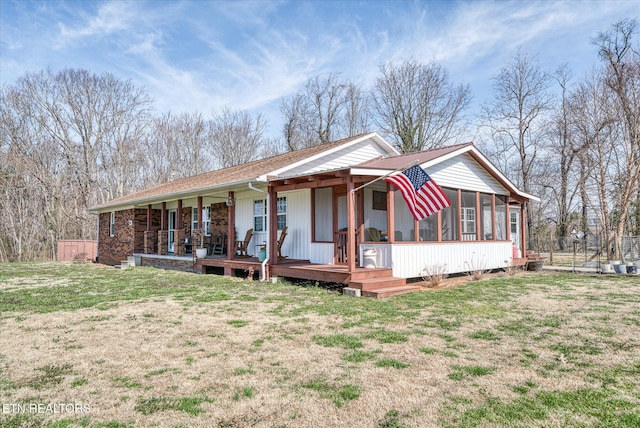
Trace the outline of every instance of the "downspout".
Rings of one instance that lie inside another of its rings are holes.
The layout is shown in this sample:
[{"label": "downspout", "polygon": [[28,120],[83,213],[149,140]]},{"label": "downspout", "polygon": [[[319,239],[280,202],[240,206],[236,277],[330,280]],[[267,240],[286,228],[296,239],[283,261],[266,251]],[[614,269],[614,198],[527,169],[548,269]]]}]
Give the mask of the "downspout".
[{"label": "downspout", "polygon": [[267,279],[266,270],[266,265],[268,264],[270,251],[269,252],[270,237],[269,239],[270,231],[270,212],[268,192],[257,188],[253,186],[250,181],[247,186],[252,190],[262,193],[266,195],[265,202],[265,207],[267,214],[266,222],[267,238],[265,247],[266,251],[266,255],[264,260],[261,264],[261,276],[260,281],[264,281]]}]

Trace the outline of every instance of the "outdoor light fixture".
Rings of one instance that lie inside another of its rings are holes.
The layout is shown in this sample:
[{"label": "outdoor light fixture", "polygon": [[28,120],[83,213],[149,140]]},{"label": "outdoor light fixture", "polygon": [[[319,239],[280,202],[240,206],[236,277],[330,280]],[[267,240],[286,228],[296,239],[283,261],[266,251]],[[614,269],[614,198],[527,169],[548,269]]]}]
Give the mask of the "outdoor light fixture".
[{"label": "outdoor light fixture", "polygon": [[229,206],[234,206],[235,202],[232,196],[230,195],[229,195],[226,201],[226,206],[231,207]]}]

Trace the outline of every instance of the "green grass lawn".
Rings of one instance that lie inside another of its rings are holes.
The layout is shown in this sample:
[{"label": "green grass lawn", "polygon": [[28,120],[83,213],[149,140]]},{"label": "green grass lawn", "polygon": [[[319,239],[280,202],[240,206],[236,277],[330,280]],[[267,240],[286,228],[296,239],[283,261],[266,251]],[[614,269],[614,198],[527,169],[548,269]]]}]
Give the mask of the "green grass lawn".
[{"label": "green grass lawn", "polygon": [[566,427],[640,427],[640,277],[533,274],[497,277],[381,300],[348,297],[322,288],[262,283],[148,268],[117,270],[103,266],[54,263],[0,264],[0,427],[252,427],[348,426],[353,427]]}]

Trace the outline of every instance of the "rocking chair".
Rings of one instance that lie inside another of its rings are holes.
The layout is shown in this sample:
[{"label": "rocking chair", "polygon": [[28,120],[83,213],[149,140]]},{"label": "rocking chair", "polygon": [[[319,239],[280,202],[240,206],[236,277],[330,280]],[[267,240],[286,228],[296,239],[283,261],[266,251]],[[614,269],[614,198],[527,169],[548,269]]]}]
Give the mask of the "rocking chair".
[{"label": "rocking chair", "polygon": [[244,240],[245,241],[236,241],[235,246],[237,254],[239,252],[238,256],[241,257],[248,257],[247,250],[253,233],[253,229],[249,229],[246,233]]},{"label": "rocking chair", "polygon": [[287,258],[284,256],[282,256],[282,246],[286,237],[288,228],[285,226],[282,230],[280,237],[277,243],[277,248],[278,258],[281,259]]}]

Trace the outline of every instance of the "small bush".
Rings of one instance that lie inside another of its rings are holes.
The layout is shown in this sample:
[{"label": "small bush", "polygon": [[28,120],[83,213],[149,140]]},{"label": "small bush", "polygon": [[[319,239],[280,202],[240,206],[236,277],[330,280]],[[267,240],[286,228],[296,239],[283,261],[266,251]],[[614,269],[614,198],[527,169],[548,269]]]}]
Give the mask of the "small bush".
[{"label": "small bush", "polygon": [[84,252],[83,252],[76,254],[73,258],[73,263],[80,264],[84,264],[88,262],[88,253]]},{"label": "small bush", "polygon": [[438,287],[447,276],[447,264],[442,265],[438,264],[439,265],[429,265],[424,268],[421,275],[424,282],[426,282],[428,286],[433,287]]}]

